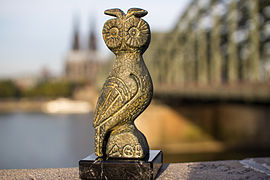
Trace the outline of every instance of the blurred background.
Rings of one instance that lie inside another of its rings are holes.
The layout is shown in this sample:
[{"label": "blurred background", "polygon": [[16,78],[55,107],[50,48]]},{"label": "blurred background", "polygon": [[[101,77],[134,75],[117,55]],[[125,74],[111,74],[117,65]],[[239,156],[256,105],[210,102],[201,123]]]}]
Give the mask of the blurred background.
[{"label": "blurred background", "polygon": [[94,152],[94,131],[92,127],[93,114],[99,91],[112,66],[114,56],[105,46],[101,33],[106,20],[111,18],[103,14],[104,10],[117,7],[125,11],[132,7],[140,7],[150,12],[143,18],[149,23],[152,33],[151,44],[143,56],[152,77],[154,86],[154,96],[151,105],[135,122],[139,129],[145,134],[151,149],[161,149],[164,153],[164,162],[181,162],[235,159],[270,156],[270,23],[270,0],[194,0],[142,1],[132,2],[121,0],[115,1],[71,0],[46,1],[24,0],[0,0],[0,169],[19,168],[44,168],[77,167],[79,160]]}]

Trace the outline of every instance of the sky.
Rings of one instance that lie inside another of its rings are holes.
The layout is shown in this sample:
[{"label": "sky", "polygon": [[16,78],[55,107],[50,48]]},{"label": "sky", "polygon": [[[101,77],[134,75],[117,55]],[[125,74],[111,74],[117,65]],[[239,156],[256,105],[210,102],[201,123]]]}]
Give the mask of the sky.
[{"label": "sky", "polygon": [[79,19],[80,29],[80,33],[87,38],[93,19],[95,24],[98,41],[98,46],[102,53],[108,54],[109,50],[105,47],[101,34],[104,22],[112,17],[104,15],[104,10],[112,8],[120,8],[125,12],[132,7],[136,7],[144,9],[148,11],[148,15],[143,17],[149,24],[152,31],[168,31],[172,29],[183,11],[191,0],[138,0],[134,1],[130,0],[101,0],[97,1],[91,0],[0,0],[0,78],[18,77],[24,75],[31,75],[39,73],[42,68],[46,67],[54,74],[62,74],[66,55],[70,51],[73,31],[74,16]]}]

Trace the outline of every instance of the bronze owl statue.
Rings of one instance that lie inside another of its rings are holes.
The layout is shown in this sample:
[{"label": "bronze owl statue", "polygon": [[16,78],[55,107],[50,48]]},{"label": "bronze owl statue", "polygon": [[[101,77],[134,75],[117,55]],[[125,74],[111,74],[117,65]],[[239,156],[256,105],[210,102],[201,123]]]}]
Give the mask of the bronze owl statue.
[{"label": "bronze owl statue", "polygon": [[148,23],[140,18],[147,14],[147,11],[137,8],[130,8],[126,15],[121,9],[110,9],[103,12],[107,15],[116,17],[109,20],[104,24],[103,31],[103,38],[107,46],[116,56],[116,58],[111,71],[104,84],[97,102],[94,118],[93,125],[95,129],[95,153],[98,157],[115,158],[127,158],[142,159],[148,155],[149,151],[149,147],[145,137],[136,127],[134,123],[135,119],[147,108],[151,101],[153,93],[153,87],[151,78],[143,59],[142,55],[148,47],[150,42],[150,29]]}]

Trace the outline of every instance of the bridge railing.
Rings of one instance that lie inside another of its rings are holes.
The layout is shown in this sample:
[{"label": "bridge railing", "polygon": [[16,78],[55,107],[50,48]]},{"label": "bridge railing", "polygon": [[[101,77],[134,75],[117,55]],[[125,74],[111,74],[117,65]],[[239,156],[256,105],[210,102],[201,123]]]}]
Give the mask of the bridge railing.
[{"label": "bridge railing", "polygon": [[270,13],[270,2],[266,0],[255,1],[253,0],[232,0],[228,1],[218,0],[210,0],[206,1],[198,0],[193,0],[182,15],[172,31],[168,33],[160,34],[153,33],[152,44],[146,53],[145,57],[156,88],[161,85],[182,86],[192,85],[201,86],[210,86],[227,85],[243,83],[264,83],[270,80]]}]

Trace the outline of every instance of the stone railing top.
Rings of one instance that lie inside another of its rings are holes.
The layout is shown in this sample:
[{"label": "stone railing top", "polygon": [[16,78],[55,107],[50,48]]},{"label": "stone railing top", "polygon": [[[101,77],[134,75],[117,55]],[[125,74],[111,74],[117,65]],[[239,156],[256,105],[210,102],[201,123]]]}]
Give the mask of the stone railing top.
[{"label": "stone railing top", "polygon": [[[158,176],[157,180],[170,179],[270,179],[270,158],[269,157],[265,158],[252,158],[241,160],[216,161],[208,162],[177,163],[164,164]],[[0,170],[0,179],[60,179],[79,179],[79,171],[76,167],[74,168],[60,168],[38,169],[14,169]]]}]

